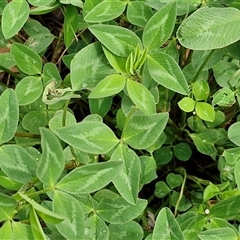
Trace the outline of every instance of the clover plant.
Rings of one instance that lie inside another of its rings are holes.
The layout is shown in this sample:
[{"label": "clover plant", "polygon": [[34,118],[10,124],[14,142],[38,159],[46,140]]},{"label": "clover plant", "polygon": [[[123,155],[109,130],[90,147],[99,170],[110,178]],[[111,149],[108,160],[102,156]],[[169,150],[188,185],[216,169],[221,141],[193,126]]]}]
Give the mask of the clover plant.
[{"label": "clover plant", "polygon": [[79,240],[108,239],[163,240],[172,239],[179,240],[240,239],[239,227],[240,215],[240,124],[239,110],[240,98],[240,0],[193,0],[189,1],[175,0],[84,0],[1,0],[0,5],[0,218],[0,239],[60,239]]}]

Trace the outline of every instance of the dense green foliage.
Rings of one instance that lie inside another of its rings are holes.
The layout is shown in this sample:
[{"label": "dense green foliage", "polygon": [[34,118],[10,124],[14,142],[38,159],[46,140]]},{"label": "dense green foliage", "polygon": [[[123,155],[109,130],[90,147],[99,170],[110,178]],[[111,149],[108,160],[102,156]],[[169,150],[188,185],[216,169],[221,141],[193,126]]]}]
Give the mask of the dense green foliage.
[{"label": "dense green foliage", "polygon": [[1,0],[0,5],[1,26],[0,33],[0,227],[0,239],[18,239],[121,240],[183,240],[240,239],[239,225],[240,217],[240,120],[239,114],[240,94],[240,0],[207,1],[157,0],[55,0]]}]

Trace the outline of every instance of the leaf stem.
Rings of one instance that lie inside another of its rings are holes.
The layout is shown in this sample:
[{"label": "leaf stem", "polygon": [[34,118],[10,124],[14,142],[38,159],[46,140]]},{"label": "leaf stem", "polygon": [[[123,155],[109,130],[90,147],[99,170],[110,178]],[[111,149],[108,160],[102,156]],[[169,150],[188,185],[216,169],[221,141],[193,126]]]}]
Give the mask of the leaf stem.
[{"label": "leaf stem", "polygon": [[203,62],[196,73],[192,80],[192,84],[193,83],[197,80],[198,80],[199,77],[202,71],[209,60],[213,54],[215,50],[216,49],[212,49],[207,57]]},{"label": "leaf stem", "polygon": [[15,135],[17,137],[23,137],[34,138],[41,139],[41,136],[39,134],[35,134],[22,132],[16,132]]},{"label": "leaf stem", "polygon": [[2,70],[7,73],[9,74],[13,77],[19,80],[23,79],[18,75],[14,73],[10,70],[1,65],[0,66],[0,70]]}]

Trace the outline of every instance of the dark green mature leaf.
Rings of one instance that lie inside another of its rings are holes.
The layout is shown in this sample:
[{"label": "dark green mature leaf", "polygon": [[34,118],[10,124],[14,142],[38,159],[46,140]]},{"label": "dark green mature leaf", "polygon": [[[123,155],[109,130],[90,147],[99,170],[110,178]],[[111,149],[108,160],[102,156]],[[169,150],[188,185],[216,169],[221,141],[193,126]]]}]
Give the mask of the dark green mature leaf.
[{"label": "dark green mature leaf", "polygon": [[240,129],[240,122],[235,122],[237,123],[234,123],[229,127],[228,132],[228,137],[230,141],[231,141],[238,146],[240,146],[240,139],[239,135]]},{"label": "dark green mature leaf", "polygon": [[27,195],[21,192],[16,193],[23,199],[27,202],[35,209],[37,213],[42,219],[48,223],[55,224],[62,222],[64,219],[63,217],[55,213],[40,205],[35,201],[27,196]]},{"label": "dark green mature leaf", "polygon": [[26,182],[31,180],[35,175],[37,165],[34,158],[22,147],[18,145],[12,145],[8,144],[10,145],[4,145],[0,147],[0,160],[1,158],[0,164],[1,168],[6,175],[12,179],[21,183],[26,183]]},{"label": "dark green mature leaf", "polygon": [[145,47],[148,47],[149,51],[159,48],[166,41],[170,38],[171,35],[174,28],[176,16],[176,3],[172,3],[166,4],[166,5],[158,10],[150,19],[147,23],[144,29],[143,34],[143,42]]},{"label": "dark green mature leaf", "polygon": [[37,170],[36,172],[38,177],[41,182],[48,186],[54,186],[54,185],[62,173],[63,170],[65,165],[65,160],[63,156],[63,150],[61,145],[57,137],[47,129],[46,128],[42,128],[40,129],[41,137],[42,154],[38,165]]},{"label": "dark green mature leaf", "polygon": [[240,195],[235,195],[237,196],[233,196],[221,201],[210,208],[210,212],[209,217],[216,217],[224,219],[230,219],[234,217],[238,214],[240,213],[239,205],[240,203]]},{"label": "dark green mature leaf", "polygon": [[17,85],[15,90],[18,98],[19,104],[20,105],[27,105],[34,102],[41,96],[43,89],[42,81],[41,77],[33,76],[28,76],[24,78],[23,78]]},{"label": "dark green mature leaf", "polygon": [[113,69],[109,65],[107,60],[102,50],[101,44],[98,42],[89,45],[81,50],[76,54],[71,62],[71,73],[70,78],[73,90],[75,91],[84,89],[88,89],[92,90],[99,82],[107,76],[113,73]]},{"label": "dark green mature leaf", "polygon": [[56,226],[59,232],[67,239],[84,239],[84,214],[81,206],[79,201],[77,199],[70,195],[66,193],[58,191],[55,191],[54,193],[53,208],[54,212],[60,215],[65,217],[65,220],[58,224]]},{"label": "dark green mature leaf", "polygon": [[116,178],[113,179],[113,183],[116,188],[119,192],[122,197],[127,201],[132,204],[136,204],[137,199],[138,195],[139,186],[141,170],[141,166],[139,158],[135,152],[129,148],[122,144],[120,144],[113,153],[111,157],[111,161],[122,161],[124,166],[121,170]]},{"label": "dark green mature leaf", "polygon": [[89,106],[91,114],[97,114],[101,116],[102,117],[104,117],[110,109],[112,105],[113,97],[111,96],[112,97],[101,98],[93,99],[89,99]]},{"label": "dark green mature leaf", "polygon": [[150,91],[143,85],[130,79],[128,79],[127,82],[127,89],[129,97],[137,107],[139,110],[145,114],[154,114],[156,111],[155,103],[154,98]]},{"label": "dark green mature leaf", "polygon": [[87,219],[85,223],[84,234],[84,238],[82,239],[87,240],[108,240],[109,238],[109,231],[107,226],[105,222],[99,217],[95,214]]},{"label": "dark green mature leaf", "polygon": [[99,216],[105,221],[114,224],[119,224],[126,223],[132,220],[137,217],[143,212],[147,205],[147,201],[143,199],[138,199],[135,205],[130,204],[121,197],[109,199],[106,198],[100,201],[97,207],[96,211]]},{"label": "dark green mature leaf", "polygon": [[27,2],[25,1],[14,0],[9,3],[6,6],[3,10],[2,16],[2,20],[1,24],[4,37],[8,39],[14,36],[23,26],[27,20],[29,16],[29,6]]},{"label": "dark green mature leaf", "polygon": [[184,76],[182,71],[174,59],[167,54],[160,52],[156,52],[158,53],[153,53],[149,55],[148,56],[148,60],[149,72],[152,77],[156,82],[169,89],[173,91],[181,94],[186,95],[188,94],[188,86],[187,81]]},{"label": "dark green mature leaf", "polygon": [[17,65],[21,71],[29,75],[40,74],[42,70],[42,62],[40,56],[29,47],[28,47],[25,45],[18,43],[15,42],[11,47],[11,53],[12,53]]},{"label": "dark green mature leaf", "polygon": [[164,129],[167,123],[168,119],[168,113],[156,113],[158,114],[146,115],[147,116],[141,115],[135,115],[131,117],[124,128],[124,130],[122,136],[122,140],[126,143],[130,145],[132,147],[136,149],[145,149],[149,147],[157,140]]},{"label": "dark green mature leaf", "polygon": [[101,98],[111,96],[116,94],[123,90],[124,87],[126,82],[126,77],[122,75],[117,74],[113,74],[108,76],[98,83],[98,85],[94,88],[92,92],[89,96],[89,98]]},{"label": "dark green mature leaf", "polygon": [[16,208],[17,204],[16,200],[7,195],[0,193],[0,220],[1,222],[5,220],[11,219],[13,217],[15,208]]},{"label": "dark green mature leaf", "polygon": [[119,143],[119,141],[112,131],[108,126],[101,122],[91,121],[85,121],[68,126],[62,128],[56,129],[56,134],[64,141],[70,145],[85,152],[96,154],[104,154],[111,150],[115,146]]},{"label": "dark green mature leaf", "polygon": [[112,161],[110,162],[98,163],[82,166],[75,169],[64,177],[55,187],[59,189],[69,193],[77,194],[81,194],[94,192],[104,187],[108,184],[118,175],[122,168],[122,161]]},{"label": "dark green mature leaf", "polygon": [[111,224],[108,226],[109,230],[109,240],[117,240],[115,239],[122,240],[130,239],[133,240],[142,240],[143,238],[143,231],[142,227],[138,223],[134,221],[131,221],[126,223],[120,224]]},{"label": "dark green mature leaf", "polygon": [[113,19],[118,17],[118,16],[122,14],[126,6],[127,2],[117,0],[113,0],[109,1],[110,0],[105,0],[98,4],[89,12],[87,14],[84,18],[85,21],[88,22],[94,23],[99,22],[105,22]]},{"label": "dark green mature leaf", "polygon": [[137,35],[131,31],[125,28],[117,26],[101,24],[97,25],[93,25],[89,27],[89,29],[99,40],[103,45],[116,55],[124,57],[126,57],[132,52],[133,52],[138,44],[141,45],[141,42]]},{"label": "dark green mature leaf", "polygon": [[170,212],[169,208],[163,207],[165,208],[162,208],[157,217],[154,230],[153,229],[153,233],[152,240],[157,240],[161,239],[168,240],[184,240],[184,236],[183,233],[180,228],[179,225],[171,211]]},{"label": "dark green mature leaf", "polygon": [[16,94],[14,90],[10,89],[6,89],[2,94],[0,97],[0,144],[7,142],[13,138],[18,125],[19,113],[18,102]]},{"label": "dark green mature leaf", "polygon": [[[222,48],[235,42],[240,39],[240,12],[238,9],[230,7],[225,8],[213,7],[201,7],[186,19],[182,23],[178,29],[177,33],[177,37],[180,42],[184,47],[196,50],[207,50],[219,48]],[[211,17],[214,16],[214,18]]]}]

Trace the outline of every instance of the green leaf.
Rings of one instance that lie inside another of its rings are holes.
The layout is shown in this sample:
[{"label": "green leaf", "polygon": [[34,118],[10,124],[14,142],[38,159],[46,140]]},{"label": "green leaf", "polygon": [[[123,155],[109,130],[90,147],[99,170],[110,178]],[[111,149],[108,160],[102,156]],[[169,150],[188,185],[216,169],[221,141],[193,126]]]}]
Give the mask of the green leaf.
[{"label": "green leaf", "polygon": [[182,185],[183,179],[182,175],[179,174],[169,173],[166,178],[166,181],[170,188],[172,189]]},{"label": "green leaf", "polygon": [[0,185],[7,189],[11,190],[15,190],[15,191],[20,189],[22,185],[22,184],[16,181],[15,181],[7,176],[1,169],[0,172]]},{"label": "green leaf", "polygon": [[195,82],[192,87],[192,92],[196,100],[197,101],[206,100],[208,97],[210,93],[210,89],[208,83],[204,80],[199,80]]},{"label": "green leaf", "polygon": [[7,195],[0,193],[0,220],[1,222],[5,220],[12,219],[14,215],[14,211],[17,205],[17,204],[16,200]]},{"label": "green leaf", "polygon": [[108,226],[109,230],[109,240],[125,240],[129,239],[134,240],[142,240],[143,238],[143,231],[142,227],[138,223],[134,221],[131,221],[126,223],[120,224],[111,224]]},{"label": "green leaf", "polygon": [[75,32],[77,31],[78,27],[78,12],[76,7],[71,5],[67,5],[66,7],[66,11],[64,13],[64,42],[67,49],[72,43],[75,36],[76,39],[77,38]]},{"label": "green leaf", "polygon": [[141,167],[139,158],[135,152],[129,148],[122,144],[120,144],[113,153],[111,157],[111,161],[119,161],[123,162],[123,167],[117,176],[112,181],[114,185],[122,197],[127,201],[132,204],[136,204],[137,199],[138,195],[139,185],[140,179]]},{"label": "green leaf", "polygon": [[208,216],[212,218],[212,217],[216,217],[224,219],[230,219],[235,217],[240,211],[239,207],[240,201],[240,195],[235,195],[237,196],[233,196],[221,201],[214,205],[210,208],[210,213]]},{"label": "green leaf", "polygon": [[155,160],[152,156],[148,156],[144,155],[139,157],[140,158],[141,166],[141,176],[140,183],[143,185],[150,183],[153,180],[157,178],[156,170],[157,168]]},{"label": "green leaf", "polygon": [[138,44],[141,45],[141,42],[137,35],[131,31],[125,28],[117,26],[101,24],[97,25],[93,25],[89,27],[89,29],[98,39],[103,45],[113,53],[118,56],[126,57],[132,52],[133,52]]},{"label": "green leaf", "polygon": [[48,223],[55,224],[62,222],[64,219],[63,217],[55,213],[40,205],[32,199],[30,198],[26,195],[21,192],[16,193],[23,199],[27,202],[35,209],[37,213],[42,219]]},{"label": "green leaf", "polygon": [[48,62],[44,65],[43,70],[43,74],[41,75],[43,80],[43,85],[46,86],[55,80],[57,88],[60,84],[61,84],[62,80],[58,69],[56,65],[54,63]]},{"label": "green leaf", "polygon": [[205,202],[212,198],[220,193],[220,192],[219,188],[215,185],[211,183],[204,189],[203,196],[203,201]]},{"label": "green leaf", "polygon": [[90,99],[89,100],[89,106],[91,114],[97,114],[101,116],[102,117],[104,117],[110,109],[112,105],[112,103],[113,97],[108,97],[104,98]]},{"label": "green leaf", "polygon": [[195,110],[197,114],[201,119],[206,121],[213,122],[215,118],[215,114],[214,107],[207,103],[203,102],[196,102],[196,105]]},{"label": "green leaf", "polygon": [[42,69],[42,62],[40,56],[30,48],[22,44],[18,43],[15,42],[11,47],[10,51],[12,53],[17,65],[21,71],[29,75],[40,74]]},{"label": "green leaf", "polygon": [[12,179],[16,181],[21,183],[25,183],[31,180],[35,175],[37,165],[34,158],[22,147],[18,145],[12,145],[8,144],[10,145],[4,145],[0,147],[0,160],[1,158],[0,164],[1,168],[6,175]]},{"label": "green leaf", "polygon": [[149,55],[148,56],[148,62],[149,72],[151,76],[156,82],[160,84],[166,88],[178,93],[185,95],[188,95],[188,86],[187,81],[184,76],[182,71],[178,65],[173,58],[166,54],[161,52],[156,52],[158,53],[153,53]]},{"label": "green leaf", "polygon": [[61,145],[57,137],[47,129],[45,128],[41,128],[40,130],[41,136],[41,140],[42,154],[36,171],[37,175],[37,176],[41,182],[48,186],[49,186],[53,187],[56,182],[62,173],[63,170],[65,165],[65,160],[63,156],[63,150]]},{"label": "green leaf", "polygon": [[42,81],[41,77],[31,76],[26,76],[28,77],[23,78],[17,85],[15,90],[18,98],[19,104],[20,105],[27,105],[34,102],[41,96],[43,89]]},{"label": "green leaf", "polygon": [[141,111],[146,114],[154,114],[156,111],[154,98],[150,91],[143,85],[139,83],[129,79],[127,81],[127,91],[130,98],[140,111]]},{"label": "green leaf", "polygon": [[77,199],[70,195],[66,193],[58,191],[55,191],[54,193],[53,208],[54,212],[61,215],[65,217],[65,220],[60,223],[56,225],[56,227],[61,234],[67,239],[84,239],[84,227],[83,229],[84,223],[84,214],[80,203]]},{"label": "green leaf", "polygon": [[122,161],[110,161],[112,162],[107,162],[91,164],[79,167],[75,169],[65,176],[56,186],[56,188],[64,191],[70,193],[77,194],[81,194],[94,192],[104,187],[108,184],[118,175],[122,168]]},{"label": "green leaf", "polygon": [[101,122],[91,121],[84,121],[79,123],[68,126],[62,128],[56,129],[56,133],[59,137],[61,139],[70,145],[82,151],[95,154],[104,154],[108,152],[115,146],[120,142],[116,137],[113,132],[108,126]]},{"label": "green leaf", "polygon": [[231,90],[231,89],[227,87],[220,88],[217,92],[212,95],[213,100],[212,101],[212,105],[215,106],[231,107],[236,101],[235,96],[235,92]]},{"label": "green leaf", "polygon": [[234,167],[234,175],[236,183],[238,187],[239,190],[240,188],[240,161],[238,160]]},{"label": "green leaf", "polygon": [[100,42],[96,42],[88,45],[88,46],[82,49],[76,54],[71,62],[70,70],[71,70],[70,80],[72,85],[73,90],[76,91],[84,89],[88,89],[92,90],[96,86],[98,82],[105,78],[107,76],[113,73],[113,69],[110,66],[102,50]]},{"label": "green leaf", "polygon": [[124,130],[122,136],[122,140],[126,143],[130,145],[132,147],[136,149],[145,149],[151,146],[159,137],[163,131],[167,123],[168,119],[168,113],[156,113],[158,114],[148,115],[147,116],[141,115],[135,115],[131,117],[124,127]]},{"label": "green leaf", "polygon": [[14,239],[12,225],[10,220],[9,220],[4,223],[3,224],[0,229],[0,235],[2,239]]},{"label": "green leaf", "polygon": [[29,3],[34,6],[41,6],[48,5],[54,1],[52,0],[28,0]]},{"label": "green leaf", "polygon": [[154,158],[157,164],[157,166],[163,165],[169,163],[171,160],[173,156],[173,153],[170,146],[163,146],[161,147],[154,152]]},{"label": "green leaf", "polygon": [[238,146],[240,146],[240,139],[239,135],[240,129],[240,122],[238,122],[231,124],[231,125],[228,129],[228,137],[230,141],[231,141]]},{"label": "green leaf", "polygon": [[192,152],[191,147],[186,143],[183,142],[179,143],[173,146],[173,151],[176,158],[182,161],[185,161],[189,160],[192,154]]},{"label": "green leaf", "polygon": [[154,195],[159,198],[162,198],[168,195],[171,190],[164,181],[158,181],[155,185]]},{"label": "green leaf", "polygon": [[[213,49],[222,48],[235,42],[240,39],[240,12],[238,9],[230,7],[225,8],[213,7],[201,7],[192,14],[186,19],[182,23],[178,29],[177,33],[177,37],[179,41],[184,47],[195,50],[208,50]],[[211,17],[214,16],[214,19]]]},{"label": "green leaf", "polygon": [[[236,148],[225,149],[222,155],[229,164],[235,164],[240,158],[240,147],[236,147]],[[236,165],[235,166],[236,168]]]},{"label": "green leaf", "polygon": [[192,112],[194,110],[195,106],[195,102],[192,98],[186,97],[185,97],[179,101],[178,104],[178,105],[182,111],[183,110],[185,112]]},{"label": "green leaf", "polygon": [[95,6],[92,10],[88,12],[86,16],[84,18],[85,21],[88,22],[92,23],[109,21],[116,18],[122,14],[126,6],[127,2],[117,0],[113,0],[109,1],[110,0],[105,0]]},{"label": "green leaf", "polygon": [[84,234],[84,238],[81,239],[87,240],[91,240],[95,239],[107,240],[109,239],[109,231],[107,226],[105,222],[95,214],[87,219],[85,223]]},{"label": "green leaf", "polygon": [[221,227],[223,228],[210,229],[202,232],[197,236],[202,240],[211,240],[220,239],[237,240],[238,238],[238,236],[233,229],[226,227]]},{"label": "green leaf", "polygon": [[127,18],[129,22],[133,24],[144,28],[149,19],[152,17],[153,13],[153,12],[149,6],[144,2],[140,1],[130,1],[132,2],[128,2],[127,14]]},{"label": "green leaf", "polygon": [[19,117],[19,113],[18,102],[16,94],[14,90],[10,89],[7,89],[1,94],[0,99],[0,144],[7,142],[13,138],[17,128]]},{"label": "green leaf", "polygon": [[123,90],[124,87],[126,82],[126,77],[122,75],[117,74],[113,74],[108,76],[98,83],[89,96],[89,98],[101,98],[111,96],[116,94]]},{"label": "green leaf", "polygon": [[46,237],[39,220],[35,210],[31,205],[30,210],[30,219],[32,231],[34,238],[37,239],[42,240],[46,240]]},{"label": "green leaf", "polygon": [[171,3],[167,4],[158,10],[150,19],[147,23],[144,29],[143,34],[143,42],[145,47],[148,47],[149,51],[159,48],[162,45],[169,39],[173,31],[175,25],[176,15],[176,3]]},{"label": "green leaf", "polygon": [[119,224],[126,223],[132,220],[137,217],[143,212],[147,205],[147,201],[143,199],[138,199],[135,205],[130,204],[121,197],[109,199],[106,198],[101,200],[98,205],[96,211],[99,216],[105,221],[114,224]]},{"label": "green leaf", "polygon": [[161,239],[168,240],[184,240],[184,236],[179,226],[179,225],[171,211],[170,212],[169,208],[163,207],[165,208],[162,208],[157,217],[155,225],[153,232],[152,240],[157,240]]},{"label": "green leaf", "polygon": [[3,10],[1,26],[2,26],[2,31],[5,38],[8,39],[14,36],[23,26],[27,20],[29,16],[29,6],[26,0],[14,0],[9,3],[6,6]]},{"label": "green leaf", "polygon": [[31,8],[30,13],[32,15],[40,15],[45,14],[51,12],[57,8],[60,7],[60,3],[58,2],[59,1],[55,2],[49,5],[40,6],[35,8]]},{"label": "green leaf", "polygon": [[[10,239],[34,239],[34,237],[31,230],[31,226],[26,224],[24,224],[20,222],[18,222],[12,221],[11,230],[12,228],[13,238]],[[1,236],[2,238],[2,235]]]}]

